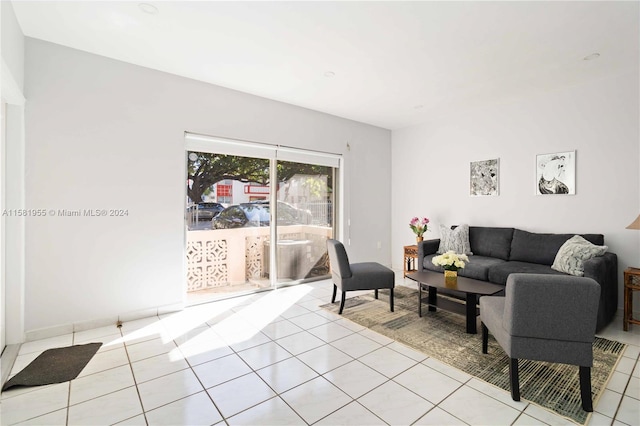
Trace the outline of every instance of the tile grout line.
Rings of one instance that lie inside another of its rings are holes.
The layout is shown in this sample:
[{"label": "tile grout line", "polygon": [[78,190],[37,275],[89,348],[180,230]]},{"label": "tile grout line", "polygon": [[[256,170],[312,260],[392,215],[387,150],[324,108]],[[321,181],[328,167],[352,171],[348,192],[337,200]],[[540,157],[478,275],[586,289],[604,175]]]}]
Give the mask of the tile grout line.
[{"label": "tile grout line", "polygon": [[[65,409],[66,414],[65,425],[69,426],[70,403],[71,394],[72,380],[70,380],[68,385],[67,396],[67,402],[66,411]],[[76,335],[75,331],[73,332],[72,333],[72,342],[71,340],[72,345],[74,345],[76,340]]]},{"label": "tile grout line", "polygon": [[[640,354],[638,354],[635,358],[629,357],[632,360],[634,360],[634,368],[632,368],[627,381],[620,400],[617,405],[616,410],[613,416],[613,422],[617,421],[616,420],[616,416],[619,414],[622,402],[625,396],[630,396],[628,397],[633,398],[633,396],[629,394],[626,394],[629,388],[632,379],[634,378],[633,373],[634,369],[639,367],[638,366]],[[302,363],[306,366],[310,368],[315,372],[315,370],[305,363],[305,362],[298,358],[298,355],[300,355],[323,346],[327,346],[332,348],[340,352],[344,352],[332,345],[332,343],[348,337],[349,336],[345,336],[339,339],[337,339],[331,342],[324,341],[322,345],[305,351],[297,355],[293,355],[286,349],[281,346],[277,341],[273,339],[269,336],[268,337],[270,342],[275,343],[279,347],[283,348],[284,352],[290,353],[292,357],[296,359]],[[132,374],[134,379],[134,381],[143,413],[144,418],[147,423],[146,417],[146,413],[142,404],[142,401],[139,389],[138,388],[138,382],[135,378],[135,374],[133,374],[132,362],[129,356],[128,350],[128,346],[125,344],[123,344],[129,365]],[[269,384],[265,382],[267,386],[273,390],[275,394],[273,397],[252,406],[238,413],[234,414],[234,416],[240,413],[255,407],[255,406],[267,401],[273,398],[278,397],[285,402],[288,407],[301,418],[302,418],[291,406],[289,406],[287,402],[283,400],[280,393],[276,392]],[[251,372],[256,374],[264,383],[264,379],[259,375],[257,370],[255,370],[250,366],[244,360],[241,356],[239,356],[239,352],[243,351],[238,351],[228,346],[232,353],[239,357],[243,362],[247,365]],[[66,416],[66,424],[69,424],[70,400],[70,394],[72,385],[71,380],[69,384],[67,399]],[[360,335],[379,344],[380,348],[375,349],[371,351],[367,352],[367,354],[371,353],[383,347],[389,347],[392,343],[398,341],[394,341],[384,344],[382,344],[372,339],[365,335]],[[208,393],[197,374],[195,374],[194,367],[192,364],[187,361],[187,364],[194,374],[199,382],[203,389]],[[351,402],[347,403],[345,406],[355,402],[366,409],[366,410],[370,412],[375,416],[378,417],[375,413],[372,413],[368,408],[363,406],[357,399],[351,398]],[[295,318],[300,315],[296,315],[298,316],[293,316],[289,318],[283,318],[283,320],[286,320],[302,329],[302,331],[308,331],[309,329],[301,327],[294,323],[291,319]],[[320,315],[328,321],[327,324],[332,323],[336,323],[343,318],[328,318]],[[351,358],[351,362],[355,360],[359,362],[365,364],[359,359],[363,356],[366,356],[366,354],[356,358],[351,357],[349,354],[345,354]],[[333,384],[333,383],[324,377],[329,371],[332,371],[336,369],[331,369],[323,374],[315,373],[319,375],[316,377],[322,377],[326,380]],[[351,334],[348,335],[351,336],[354,334],[359,334],[364,330],[356,331],[353,330],[348,327],[344,327],[351,331]],[[524,409],[520,411],[520,413],[514,422],[517,423],[517,420],[522,417],[528,405]],[[339,410],[345,407],[344,406],[337,409],[317,421],[320,421],[329,416]],[[481,391],[480,392],[503,404],[509,406],[503,402]],[[421,418],[426,414],[431,411],[436,407],[439,407],[440,403],[433,405],[435,406],[420,417]],[[218,411],[221,417],[226,424],[228,424],[227,420],[222,414],[219,409]],[[76,336],[75,331],[72,335],[72,344],[76,341]],[[287,389],[284,393],[301,385],[308,382],[308,380],[290,389]],[[418,364],[422,364],[426,359],[421,361],[417,361],[412,358],[410,359],[417,362],[414,366]],[[285,360],[282,360],[264,367],[262,368],[267,368]],[[383,383],[388,383],[389,381],[393,381],[393,378],[387,377],[387,380]],[[393,350],[401,355],[405,355],[400,352],[392,348],[388,348]],[[468,386],[468,380],[461,385],[463,386]],[[261,345],[256,345],[249,348],[242,349],[247,350]],[[210,324],[206,323],[209,329],[214,327]],[[210,395],[208,395],[214,404],[215,407],[218,408],[216,404],[213,401]],[[161,322],[163,319],[156,315],[158,317],[157,321]],[[440,402],[444,401],[452,395],[450,394]],[[176,346],[180,347],[175,340],[172,340]],[[293,333],[293,335],[301,333],[301,331]],[[452,416],[457,418],[456,416],[443,410]],[[121,337],[123,335],[122,329],[120,330]],[[431,368],[437,371],[436,369],[429,366],[425,367]],[[370,392],[379,387],[380,386],[368,391]],[[38,417],[45,415],[51,413],[46,413],[39,416]],[[308,422],[303,418],[303,421],[308,424]],[[315,313],[316,311],[310,311],[309,313]],[[345,393],[343,390],[338,387],[339,390]],[[167,375],[163,375],[158,377],[163,377]],[[404,386],[398,383],[398,385],[404,387]],[[138,343],[146,343],[144,341]],[[397,373],[394,377],[398,377]],[[286,335],[281,338],[287,337]],[[447,375],[441,372],[439,373]],[[321,325],[315,326],[320,327]],[[337,324],[343,326],[342,324]],[[337,369],[341,367],[336,367]],[[460,388],[459,386],[456,390]],[[414,392],[409,389],[409,391]],[[183,397],[179,399],[184,399]],[[241,377],[246,375],[242,375]],[[169,404],[163,404],[168,405]],[[368,367],[371,368],[373,367]],[[168,373],[171,374],[173,373]],[[398,373],[401,374],[403,373]],[[150,379],[153,380],[155,379]],[[225,383],[227,382],[222,382]],[[474,389],[476,388],[471,388]],[[155,407],[158,408],[160,407]],[[185,359],[186,362],[186,358]]]},{"label": "tile grout line", "polygon": [[[621,423],[624,423],[617,419],[619,413],[623,402],[630,384],[633,377],[633,372],[640,364],[639,358],[636,358],[633,368],[632,368],[628,379],[624,389],[621,395],[621,397],[616,407],[616,409],[613,415],[613,422],[615,423],[616,420]],[[629,396],[629,398],[636,399],[630,396]]]},{"label": "tile grout line", "polygon": [[73,381],[69,381],[67,393],[67,404],[65,412],[66,417],[65,421],[65,425],[69,425],[70,398],[71,390],[71,382]]},{"label": "tile grout line", "polygon": [[[273,397],[247,408],[239,412],[232,415],[231,417],[235,416],[239,414],[257,406],[265,402],[274,398],[278,398],[284,402],[288,407],[308,425],[311,424],[299,413],[281,396],[282,394],[270,386],[260,375],[257,370],[253,369],[253,367],[248,364],[240,354],[240,352],[247,350],[251,348],[246,348],[240,351],[237,351],[230,346],[229,347],[234,353],[237,356],[244,362],[251,371],[251,372],[238,377],[243,377],[253,373],[268,387],[276,394]],[[273,343],[284,350],[292,356],[288,358],[263,367],[261,369],[269,367],[292,358],[294,358],[315,372],[318,375],[314,378],[306,381],[286,390],[284,393],[288,392],[311,381],[317,379],[315,378],[321,377],[326,380],[331,384],[335,386],[332,382],[325,378],[324,375],[317,372],[311,367],[298,358],[297,355],[293,354],[279,344],[277,343],[277,339],[275,340],[270,336],[265,334],[267,338],[269,338],[271,343]],[[331,412],[319,419],[313,423],[316,423],[345,407],[345,406],[357,401],[356,399],[352,398],[347,394],[343,390],[336,386],[340,391],[351,398],[351,402],[344,405]],[[300,331],[286,336],[280,337],[283,338],[304,332],[308,332],[308,330],[298,326],[289,319],[291,318],[285,318],[281,321],[286,321],[302,329]],[[340,349],[333,347],[330,342],[324,341],[323,345],[328,345],[341,352]],[[213,387],[229,382],[238,378],[234,378],[227,381],[214,386]],[[351,358],[353,358],[351,362],[356,361],[356,359],[345,353],[345,354]],[[313,348],[301,353],[305,353],[317,348]],[[328,321],[329,323],[337,321],[336,319]],[[227,418],[223,416],[223,418],[228,425]],[[351,330],[351,334],[355,334],[357,333]],[[257,345],[252,348],[260,346],[262,345]],[[371,411],[367,409],[369,408],[362,406],[369,411]],[[313,311],[308,312],[313,314]],[[296,316],[290,317],[295,318]],[[349,336],[344,336],[345,338]],[[376,413],[371,413],[374,415]],[[320,327],[321,325],[316,326]]]},{"label": "tile grout line", "polygon": [[[120,325],[116,327],[118,328],[120,333],[123,340],[123,346],[127,357],[128,363],[129,368],[134,381],[134,384],[142,412],[143,417],[146,425],[148,426],[148,422],[145,409],[143,403],[138,385],[138,381],[135,374],[133,370],[133,363],[131,360],[128,349],[128,346],[126,342],[124,333],[122,327],[122,323],[119,323]],[[157,314],[156,316],[159,322],[161,320]],[[128,419],[123,419],[123,421]],[[132,417],[136,417],[135,415]]]},{"label": "tile grout line", "polygon": [[[212,403],[224,423],[228,426],[227,420],[218,406],[209,393],[206,387],[196,372],[194,367],[198,365],[205,364],[206,362],[200,364],[192,365],[182,351],[179,344],[174,339],[172,340],[193,374],[196,378],[196,379],[203,389],[203,391],[207,396]],[[205,324],[207,324],[207,329],[211,329],[215,332],[212,326],[205,321]],[[181,398],[183,399],[193,395],[194,394]],[[227,345],[227,347],[233,351],[231,347]],[[164,407],[170,403],[163,405]],[[220,359],[225,357],[215,358]]]},{"label": "tile grout line", "polygon": [[[405,355],[400,352],[388,347],[394,343],[402,344],[395,340],[385,344],[382,344],[372,339],[367,336],[362,334],[361,332],[368,329],[364,326],[361,330],[355,331],[351,328],[344,326],[354,332],[353,334],[357,334],[363,337],[376,343],[381,345],[380,348],[377,348],[362,355],[357,358],[353,358],[353,361],[349,362],[357,361],[369,368],[374,368],[359,360],[361,358],[378,350],[386,347],[402,356],[412,360],[415,364],[392,377],[389,377],[374,369],[375,371],[384,376],[387,380],[383,383],[379,385],[375,388],[370,390],[364,394],[357,398],[353,398],[352,402],[356,402],[365,409],[385,423],[389,424],[373,412],[367,407],[363,405],[359,402],[359,398],[370,393],[379,388],[383,385],[387,383],[392,382],[400,386],[424,400],[433,405],[433,407],[422,414],[411,424],[413,424],[417,422],[426,415],[434,409],[439,406],[439,403],[435,404],[423,397],[419,395],[410,389],[392,379],[418,365],[423,365],[427,368],[432,368],[421,363],[425,360],[418,361]],[[331,346],[337,350],[341,350],[332,344],[333,342],[345,339],[350,336],[345,336],[345,337],[326,343]],[[466,382],[458,382],[461,384],[455,390],[441,401],[440,402],[444,401],[446,398],[459,389],[464,386]],[[333,322],[342,321],[346,320],[354,324],[357,324],[347,318],[338,318],[340,319],[333,320]],[[458,418],[453,414],[446,412],[456,418]],[[333,413],[331,413],[322,418],[326,418]],[[448,377],[445,373],[441,373]],[[456,379],[450,378],[452,379],[457,381]],[[322,376],[324,376],[325,372]],[[343,389],[337,388],[341,390]],[[425,358],[428,359],[429,357]]]},{"label": "tile grout line", "polygon": [[[292,410],[306,425],[310,425],[310,423],[288,403],[285,399],[281,397],[281,394],[271,387],[242,357],[239,353],[243,351],[237,351],[230,346],[229,347],[234,353],[237,356],[244,362],[251,371],[254,374],[267,386],[277,395],[251,407],[249,407],[242,411],[231,416],[232,417],[248,410],[269,400],[274,398],[278,398]],[[293,357],[297,359],[297,357],[280,345],[274,340],[269,336],[265,334],[266,337],[270,339],[270,342],[275,344]],[[289,358],[264,367],[262,368],[266,368],[270,366],[289,359]],[[309,380],[298,385],[293,388],[286,390],[288,391],[305,383],[307,383],[311,380]],[[225,421],[228,424],[226,416],[224,417]],[[254,347],[261,346],[262,345],[258,345]]]},{"label": "tile grout line", "polygon": [[[496,398],[491,395],[487,394],[486,393],[476,389],[469,386],[469,383],[473,377],[471,377],[464,382],[458,382],[461,384],[456,389],[440,401],[440,402],[436,404],[429,410],[417,419],[416,422],[418,421],[432,410],[437,407],[451,415],[456,418],[458,417],[451,413],[439,407],[439,405],[454,393],[463,387],[467,386],[500,403],[504,405],[509,408],[513,408],[515,410],[519,413],[514,422],[521,416],[523,415],[525,410],[530,404],[528,402],[522,410],[519,410],[513,407],[512,407]],[[411,392],[415,394],[419,397],[425,400],[430,403],[432,402],[428,400],[415,393],[415,392],[392,379],[403,373],[399,373],[392,378],[388,378],[388,379],[385,383],[392,381],[402,387]],[[432,357],[428,357],[422,361],[416,361],[415,365],[403,371],[403,372],[420,364],[437,372],[438,371],[422,363],[426,360]],[[381,348],[378,348],[365,354],[355,359],[356,360],[371,368],[366,364],[361,361],[360,362],[360,358],[374,352]],[[394,343],[403,344],[397,340],[393,340],[393,341],[384,345],[381,345],[381,347],[387,347]],[[354,333],[355,334],[359,334],[363,337],[368,338],[367,336],[360,334],[360,331],[367,330],[366,326],[364,329]],[[445,374],[446,373],[438,372],[456,381],[458,380]],[[363,396],[378,388],[377,387],[373,389],[362,395]],[[340,318],[343,320],[352,321],[347,318]],[[349,337],[347,336],[336,340],[336,341]],[[394,351],[402,355],[404,355],[398,351]],[[379,343],[374,340],[369,338],[371,340],[377,343]],[[392,350],[392,348],[388,348]],[[377,386],[379,387],[383,385]]]},{"label": "tile grout line", "polygon": [[[321,418],[317,420],[314,424],[328,417],[347,406],[353,403],[356,403],[386,424],[390,424],[361,403],[359,399],[363,396],[379,388],[386,383],[393,381],[393,378],[391,378],[374,369],[358,359],[360,358],[392,344],[395,340],[384,345],[364,335],[359,333],[367,328],[363,328],[360,330],[356,331],[352,328],[350,328],[341,324],[337,324],[351,331],[351,334],[329,342],[325,341],[324,344],[329,346],[339,351],[353,359],[344,365],[347,365],[353,362],[358,362],[364,366],[372,369],[383,376],[386,380],[379,385],[356,398],[353,397],[346,392],[327,378],[324,375],[328,373],[342,367],[342,365],[318,375],[323,378],[342,392],[351,398],[351,402],[348,403],[327,414]],[[358,335],[379,345],[379,347],[363,354],[356,358],[345,352],[333,345],[333,343],[344,339],[354,335]],[[346,318],[340,317],[329,322],[335,323],[346,320],[355,325],[358,325]],[[394,376],[395,377],[420,363],[417,361],[413,360],[415,364],[399,373]],[[416,419],[417,421],[429,412],[429,410]],[[416,394],[419,397],[430,403],[429,401]],[[410,389],[404,388],[411,392],[413,392]],[[301,359],[299,361],[306,365]],[[291,389],[293,389],[301,385],[300,384]],[[404,356],[395,350],[399,355]],[[298,360],[297,355],[293,356]],[[307,328],[303,330],[308,332]],[[395,384],[401,385],[394,381]],[[309,365],[308,367],[314,370]],[[310,351],[305,351],[305,353]],[[412,358],[407,357],[408,359]],[[307,383],[308,381],[303,383]],[[286,391],[292,390],[290,389]]]}]

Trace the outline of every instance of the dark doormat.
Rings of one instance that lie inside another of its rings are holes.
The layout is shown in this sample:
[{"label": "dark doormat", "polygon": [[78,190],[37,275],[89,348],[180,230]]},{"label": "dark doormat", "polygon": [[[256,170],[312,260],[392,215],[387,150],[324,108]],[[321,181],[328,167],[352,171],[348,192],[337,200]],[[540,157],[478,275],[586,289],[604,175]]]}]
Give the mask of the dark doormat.
[{"label": "dark doormat", "polygon": [[15,386],[37,386],[65,382],[76,378],[100,348],[103,343],[91,343],[87,344],[46,350],[35,359],[21,371],[5,383],[1,390],[4,391]]}]

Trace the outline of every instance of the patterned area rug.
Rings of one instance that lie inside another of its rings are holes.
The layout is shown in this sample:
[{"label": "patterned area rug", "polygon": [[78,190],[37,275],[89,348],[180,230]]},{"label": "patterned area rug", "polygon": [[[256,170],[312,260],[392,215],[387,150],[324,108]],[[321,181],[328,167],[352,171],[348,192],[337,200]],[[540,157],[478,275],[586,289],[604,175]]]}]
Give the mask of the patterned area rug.
[{"label": "patterned area rug", "polygon": [[[394,295],[395,312],[389,312],[388,290],[380,290],[380,299],[376,300],[371,293],[346,300],[343,317],[420,351],[427,355],[505,390],[510,391],[508,357],[490,334],[488,354],[481,354],[481,334],[473,335],[465,333],[465,317],[440,310],[430,313],[423,305],[423,318],[418,317],[418,290],[400,286],[395,288]],[[519,364],[521,397],[579,424],[585,424],[591,414],[582,410],[579,386],[579,370],[577,366],[521,360]],[[594,405],[603,391],[626,345],[618,342],[596,337],[594,344],[594,364],[592,370],[592,388]],[[338,313],[339,303],[323,305],[322,308]]]}]

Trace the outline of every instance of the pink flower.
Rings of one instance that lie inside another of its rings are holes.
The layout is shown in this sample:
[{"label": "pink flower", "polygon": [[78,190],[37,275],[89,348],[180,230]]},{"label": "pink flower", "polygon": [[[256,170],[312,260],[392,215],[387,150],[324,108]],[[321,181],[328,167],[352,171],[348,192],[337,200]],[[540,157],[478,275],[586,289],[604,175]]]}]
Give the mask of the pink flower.
[{"label": "pink flower", "polygon": [[423,217],[421,220],[417,217],[413,217],[411,220],[409,225],[412,230],[418,237],[422,237],[422,236],[428,229],[429,218]]}]

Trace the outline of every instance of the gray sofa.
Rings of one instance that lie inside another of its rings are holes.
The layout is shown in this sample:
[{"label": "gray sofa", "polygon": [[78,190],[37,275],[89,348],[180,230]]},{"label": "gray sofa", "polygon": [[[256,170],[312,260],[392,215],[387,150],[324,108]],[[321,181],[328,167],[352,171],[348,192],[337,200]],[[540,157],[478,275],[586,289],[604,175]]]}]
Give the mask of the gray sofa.
[{"label": "gray sofa", "polygon": [[[459,275],[506,286],[507,277],[512,273],[526,273],[567,275],[551,268],[558,250],[573,234],[533,233],[514,228],[484,227],[469,226],[469,240],[472,253],[465,268],[458,271]],[[588,260],[584,263],[585,277],[591,278],[600,284],[601,288],[597,322],[598,332],[611,321],[617,309],[618,287],[617,272],[617,256],[613,253],[608,252],[603,255]],[[440,239],[431,239],[418,243],[418,258],[417,265],[418,271],[427,270],[442,271],[441,267],[434,265],[431,261],[436,254],[440,243]],[[600,234],[580,234],[583,238],[596,245],[604,245],[604,236]]]}]

